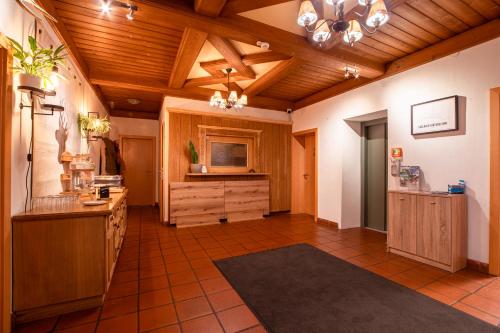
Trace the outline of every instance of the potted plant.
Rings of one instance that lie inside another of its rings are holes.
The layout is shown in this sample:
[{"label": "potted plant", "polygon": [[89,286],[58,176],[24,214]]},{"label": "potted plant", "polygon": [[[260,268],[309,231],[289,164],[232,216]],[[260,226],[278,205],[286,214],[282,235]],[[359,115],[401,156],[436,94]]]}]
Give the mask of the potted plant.
[{"label": "potted plant", "polygon": [[39,46],[36,40],[33,36],[28,36],[29,49],[26,51],[19,42],[9,38],[13,51],[13,55],[19,62],[14,66],[14,70],[20,73],[19,78],[20,86],[27,86],[37,88],[42,88],[42,80],[46,84],[51,83],[51,75],[54,70],[64,62],[64,56],[62,53],[65,49],[65,45],[61,45],[54,49],[50,48],[43,48]]},{"label": "potted plant", "polygon": [[110,132],[111,126],[110,121],[105,117],[92,116],[88,115],[86,116],[80,113],[78,115],[78,126],[79,130],[83,136],[89,139],[93,134],[100,135]]},{"label": "potted plant", "polygon": [[192,173],[201,173],[202,169],[202,165],[198,163],[199,161],[199,157],[194,145],[190,139],[188,146],[189,152],[191,156],[191,162],[190,169]]}]

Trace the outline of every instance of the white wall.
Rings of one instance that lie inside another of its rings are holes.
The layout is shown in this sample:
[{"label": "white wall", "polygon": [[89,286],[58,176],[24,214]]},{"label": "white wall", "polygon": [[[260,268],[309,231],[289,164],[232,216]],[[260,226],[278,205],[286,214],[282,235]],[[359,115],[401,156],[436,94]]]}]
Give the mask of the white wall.
[{"label": "white wall", "polygon": [[156,168],[155,183],[155,199],[158,203],[158,187],[159,161],[159,121],[157,120],[140,119],[119,117],[110,117],[111,124],[110,137],[113,140],[119,140],[120,136],[128,135],[133,136],[146,136],[155,137],[156,160],[155,161]]},{"label": "white wall", "polygon": [[[86,141],[81,139],[77,127],[77,113],[98,112],[105,116],[106,111],[90,87],[71,61],[68,59],[65,65],[72,70],[65,69],[62,73],[67,77],[67,81],[62,81],[57,91],[57,96],[45,98],[47,103],[63,105],[66,110],[63,115],[68,123],[69,132],[66,150],[74,154],[87,152],[87,146]],[[53,116],[35,116],[34,161],[34,180],[33,195],[58,194],[61,190],[60,175],[64,171],[57,158],[59,146],[55,138],[55,132],[59,127],[59,115]],[[29,109],[20,110],[19,103],[30,104],[26,94],[21,94],[16,89],[13,113],[12,144],[12,213],[16,214],[24,209],[24,201],[26,196],[25,183],[26,172],[28,167],[27,158],[31,132],[31,122]],[[32,16],[23,11],[19,5],[13,0],[0,0],[0,32],[27,45],[27,35],[34,35],[34,21]],[[41,45],[46,47],[52,44],[60,44],[46,22],[42,22],[39,26],[43,31],[39,40]],[[100,142],[91,143],[89,150],[97,164],[100,148]],[[15,77],[14,87],[18,86]]]},{"label": "white wall", "polygon": [[[456,184],[459,179],[465,179],[467,186],[469,232],[468,258],[488,262],[489,166],[489,89],[500,86],[500,67],[498,63],[500,51],[500,38],[491,41],[419,67],[304,108],[293,113],[293,131],[317,127],[319,135],[319,180],[319,217],[338,222],[342,228],[360,226],[361,200],[361,137],[343,119],[386,109],[388,113],[388,147],[404,147],[404,165],[420,165],[430,190],[447,190],[447,184]],[[453,95],[458,95],[467,97],[465,135],[447,136],[422,139],[410,136],[410,105]],[[389,189],[398,189],[398,183],[389,174]]]}]

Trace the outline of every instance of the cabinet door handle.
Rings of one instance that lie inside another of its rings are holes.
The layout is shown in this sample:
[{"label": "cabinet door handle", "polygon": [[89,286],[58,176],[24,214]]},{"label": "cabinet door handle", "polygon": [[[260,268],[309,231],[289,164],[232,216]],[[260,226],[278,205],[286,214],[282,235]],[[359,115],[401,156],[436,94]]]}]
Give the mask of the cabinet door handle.
[{"label": "cabinet door handle", "polygon": [[435,205],[437,203],[435,202],[430,202],[431,205]]},{"label": "cabinet door handle", "polygon": [[399,200],[404,201],[406,199],[402,198],[399,198]]}]

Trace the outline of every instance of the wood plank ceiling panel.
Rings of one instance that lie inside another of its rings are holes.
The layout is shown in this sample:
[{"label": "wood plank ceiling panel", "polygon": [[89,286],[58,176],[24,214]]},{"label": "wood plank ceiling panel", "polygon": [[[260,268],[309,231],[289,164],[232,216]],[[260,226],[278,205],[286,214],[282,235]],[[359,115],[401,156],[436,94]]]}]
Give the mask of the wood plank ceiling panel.
[{"label": "wood plank ceiling panel", "polygon": [[[162,94],[156,93],[133,90],[103,86],[102,85],[101,91],[109,103],[113,102],[114,106],[110,109],[123,110],[129,110],[134,111],[149,112],[158,114],[158,110],[161,108],[162,98]],[[138,105],[133,105],[128,102],[128,99],[137,99],[141,101]]]},{"label": "wood plank ceiling panel", "polygon": [[[99,0],[52,0],[58,16],[73,40],[74,45],[92,73],[102,72],[118,77],[122,74],[151,81],[168,82],[173,70],[185,28],[195,25],[168,24],[152,11],[151,3],[158,3],[159,11],[177,7],[180,11],[193,11],[198,7],[214,18],[222,10],[222,18],[223,24],[234,24],[236,35],[240,26],[247,26],[254,21],[233,15],[246,8],[259,8],[267,5],[285,2],[281,0],[260,0],[248,1],[232,0],[212,2],[207,0],[171,0],[165,8],[162,0],[149,0],[143,3],[138,2],[139,9],[133,22],[125,19],[126,9],[114,8],[109,15],[101,14]],[[361,63],[384,64],[389,68],[400,59],[408,59],[413,54],[498,18],[500,14],[500,0],[415,0],[393,1],[387,0],[388,8],[392,9],[389,22],[374,34],[366,34],[360,42],[351,47],[339,42],[334,48],[324,51],[329,55],[350,61],[344,55],[351,55],[353,62],[362,59]],[[328,97],[328,88],[337,95],[343,88],[352,89],[356,84],[354,79],[346,83],[342,72],[326,66],[324,61],[302,63],[291,70],[289,66],[281,65],[286,74],[273,73],[273,82],[255,90],[253,98],[276,104],[277,100],[286,103],[298,102],[311,95]],[[115,112],[125,114],[133,108],[147,117],[151,111],[159,110],[162,97],[160,92],[154,93],[106,86],[102,88],[104,96],[115,104]],[[228,62],[250,78],[255,75],[251,70],[252,56],[244,57],[229,53],[226,41],[228,33],[221,30],[220,36],[214,34],[218,28],[210,27],[206,31],[219,49],[225,50],[226,59],[220,59],[204,64],[212,76],[221,77],[220,69],[228,66]],[[289,61],[291,54],[269,53],[279,61]],[[126,102],[127,98],[138,98],[144,101],[138,106],[132,106]],[[209,90],[193,88],[203,96],[209,94]],[[370,80],[362,79],[360,83],[365,84]],[[242,37],[238,41],[250,43]],[[265,26],[256,22],[259,29]],[[234,84],[235,88],[241,93],[241,89]],[[201,18],[193,16],[194,21]],[[217,24],[211,21],[206,24]],[[308,98],[312,101],[318,98]]]},{"label": "wood plank ceiling panel", "polygon": [[302,65],[294,72],[261,93],[262,96],[280,99],[288,99],[292,101],[300,100],[300,99],[313,93],[324,89],[342,81],[345,78],[343,73],[318,66],[313,63],[307,63]]},{"label": "wood plank ceiling panel", "polygon": [[[80,53],[92,72],[105,72],[111,75],[124,73],[143,78],[167,80],[171,73],[174,65],[176,53],[182,38],[183,28],[176,29],[159,26],[149,23],[147,18],[141,18],[140,9],[132,22],[125,18],[126,10],[114,6],[108,15],[103,14],[99,7],[101,2],[90,0],[56,0],[54,4],[61,20],[65,25]],[[111,107],[111,115],[130,116],[131,110],[139,117],[157,119],[163,98],[162,93],[155,93],[104,86],[100,86],[103,96]],[[142,102],[137,105],[130,104],[127,99],[138,99]]]}]

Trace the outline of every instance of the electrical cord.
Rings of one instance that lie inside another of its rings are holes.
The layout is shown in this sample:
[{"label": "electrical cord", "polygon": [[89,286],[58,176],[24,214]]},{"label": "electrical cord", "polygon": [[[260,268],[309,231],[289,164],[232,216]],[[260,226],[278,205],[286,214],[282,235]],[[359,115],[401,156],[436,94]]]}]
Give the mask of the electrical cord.
[{"label": "electrical cord", "polygon": [[27,210],[29,194],[32,189],[29,189],[28,186],[28,178],[30,174],[32,162],[32,150],[33,140],[33,136],[31,136],[28,154],[28,166],[25,179],[26,198],[25,199],[25,213]]}]

